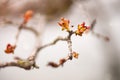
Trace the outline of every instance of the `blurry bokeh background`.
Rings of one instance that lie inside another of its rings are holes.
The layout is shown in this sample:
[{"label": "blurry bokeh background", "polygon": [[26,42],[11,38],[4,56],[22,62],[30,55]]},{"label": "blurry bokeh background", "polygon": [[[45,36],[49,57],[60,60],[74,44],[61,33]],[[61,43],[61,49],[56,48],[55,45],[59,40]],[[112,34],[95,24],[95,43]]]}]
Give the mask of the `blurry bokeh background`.
[{"label": "blurry bokeh background", "polygon": [[76,26],[80,23],[84,21],[89,25],[92,21],[92,20],[97,19],[97,23],[95,27],[94,31],[103,35],[109,36],[110,40],[108,43],[103,40],[94,36],[92,33],[86,34],[85,34],[81,37],[72,36],[73,46],[73,50],[79,53],[79,59],[75,59],[66,63],[65,63],[64,67],[60,67],[56,69],[49,67],[46,66],[47,62],[49,61],[53,61],[58,62],[59,59],[64,57],[68,54],[68,50],[67,45],[65,42],[59,42],[55,45],[44,49],[44,50],[40,51],[39,55],[36,61],[37,63],[40,67],[40,69],[35,69],[28,71],[25,70],[20,68],[14,67],[12,67],[0,69],[0,80],[120,80],[120,48],[120,44],[119,40],[120,36],[120,2],[119,0],[0,0],[0,63],[3,62],[7,62],[12,61],[14,56],[18,56],[23,57],[21,58],[26,58],[30,55],[34,48],[36,39],[35,35],[31,32],[30,31],[22,30],[22,32],[19,38],[18,45],[17,43],[18,46],[15,51],[14,55],[12,54],[8,55],[4,53],[5,46],[9,43],[14,44],[15,40],[15,36],[17,32],[17,29],[18,25],[14,24],[3,24],[2,21],[5,18],[19,24],[21,23],[23,18],[23,14],[26,10],[31,9],[33,10],[35,14],[34,16],[27,25],[32,27],[40,32],[41,36],[40,37],[40,44],[43,45],[48,43],[52,41],[57,37],[59,36],[63,36],[67,35],[66,32],[61,31],[60,28],[57,23],[59,21],[60,17],[64,17],[69,19],[71,22],[71,24]]}]

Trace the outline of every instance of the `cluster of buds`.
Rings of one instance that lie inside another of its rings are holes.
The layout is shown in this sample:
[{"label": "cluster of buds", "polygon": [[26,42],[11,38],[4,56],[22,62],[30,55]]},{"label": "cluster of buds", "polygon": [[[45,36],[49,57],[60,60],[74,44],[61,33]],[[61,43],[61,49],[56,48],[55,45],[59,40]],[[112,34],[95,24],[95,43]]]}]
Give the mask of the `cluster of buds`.
[{"label": "cluster of buds", "polygon": [[90,27],[89,26],[85,26],[85,22],[81,23],[83,24],[79,24],[77,30],[75,32],[76,35],[82,36],[82,34],[90,29]]},{"label": "cluster of buds", "polygon": [[[81,23],[83,24],[78,24],[78,27],[76,31],[72,31],[77,35],[82,36],[83,33],[89,31],[90,29],[90,27],[85,25],[85,22]],[[70,24],[69,26],[70,22],[70,21],[64,18],[61,18],[60,22],[57,23],[62,27],[62,30],[66,30],[66,31],[70,32]],[[72,25],[72,27],[73,27],[73,26]]]},{"label": "cluster of buds", "polygon": [[64,18],[61,18],[61,21],[57,23],[62,27],[62,30],[65,30],[70,31],[69,27],[70,29],[69,25],[70,21]]}]

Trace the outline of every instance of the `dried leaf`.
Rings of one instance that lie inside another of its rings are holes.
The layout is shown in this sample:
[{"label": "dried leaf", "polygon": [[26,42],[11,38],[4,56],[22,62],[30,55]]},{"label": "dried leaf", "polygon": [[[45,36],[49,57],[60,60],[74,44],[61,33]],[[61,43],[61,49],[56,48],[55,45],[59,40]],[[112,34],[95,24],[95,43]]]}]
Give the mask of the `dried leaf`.
[{"label": "dried leaf", "polygon": [[62,65],[66,62],[66,59],[60,59],[59,64]]},{"label": "dried leaf", "polygon": [[49,66],[56,68],[60,66],[59,65],[53,62],[49,62],[48,65]]}]

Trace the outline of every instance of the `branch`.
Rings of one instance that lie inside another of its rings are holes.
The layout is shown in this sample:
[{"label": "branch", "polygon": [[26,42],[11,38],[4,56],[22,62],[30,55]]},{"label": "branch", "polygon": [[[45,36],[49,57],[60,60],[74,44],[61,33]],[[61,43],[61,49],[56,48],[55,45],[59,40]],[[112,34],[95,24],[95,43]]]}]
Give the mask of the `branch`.
[{"label": "branch", "polygon": [[[37,58],[37,56],[41,50],[45,48],[56,44],[56,43],[60,41],[66,41],[66,42],[69,41],[69,39],[72,36],[71,33],[68,36],[63,38],[63,37],[59,37],[52,41],[51,43],[45,44],[46,45],[40,46],[40,47],[36,47],[36,49],[32,56],[34,61]],[[71,48],[70,46],[69,48]],[[71,36],[70,36],[71,35]],[[70,36],[70,37],[69,36]],[[72,46],[72,45],[71,45]],[[70,50],[71,50],[71,49]]]},{"label": "branch", "polygon": [[32,32],[37,36],[39,36],[39,34],[36,30],[31,27],[29,27],[25,26],[25,27],[22,28],[24,29]]},{"label": "branch", "polygon": [[36,30],[31,27],[27,27],[26,24],[23,23],[19,26],[18,31],[16,35],[16,39],[15,46],[17,44],[19,36],[20,36],[21,32],[23,29],[33,32],[36,36],[36,37],[40,35],[39,34]]},{"label": "branch", "polygon": [[[17,62],[11,62],[7,63],[9,62],[2,64],[0,64],[0,68],[10,67],[14,66],[15,67],[19,67],[24,69],[29,70],[33,68],[38,68],[38,66],[36,66],[35,61],[37,57],[37,55],[40,53],[38,52],[45,48],[56,44],[56,43],[60,41],[64,41],[68,42],[69,45],[68,46],[68,47],[71,53],[72,48],[71,50],[72,46],[71,48],[72,44],[71,46],[71,39],[70,41],[72,35],[73,33],[74,35],[74,33],[70,31],[68,36],[64,38],[60,37],[57,38],[53,41],[52,42],[45,45],[38,47],[39,46],[34,47],[36,48],[35,51],[34,51],[32,56],[30,56],[26,59],[22,59],[18,57],[15,57],[15,60],[17,60]],[[59,65],[59,66],[64,64],[62,63],[65,62],[70,59],[71,61],[72,57],[70,54],[69,56],[64,59],[59,60],[61,61]],[[50,62],[49,65],[50,67]],[[70,42],[69,44],[69,40]]]},{"label": "branch", "polygon": [[[11,66],[19,67],[24,69],[29,70],[33,68],[38,68],[38,66],[36,66],[34,57],[32,56],[30,56],[26,59],[22,59],[19,57],[17,57],[13,58],[17,61],[13,62],[7,62],[3,64],[0,64],[0,68],[11,67],[9,66],[13,67]],[[37,45],[38,43],[39,37],[39,33],[35,30],[32,28],[26,26],[26,24],[28,21],[28,16],[32,16],[31,15],[31,11],[29,11],[28,13],[27,11],[26,17],[25,15],[24,20],[22,24],[20,24],[19,28],[18,26],[18,31],[16,35],[16,40],[14,45],[8,44],[6,49],[5,52],[7,54],[14,53],[14,51],[16,47],[17,43],[19,39],[19,37],[21,33],[22,30],[25,29],[31,31],[36,35],[37,39]],[[4,20],[3,22],[7,24],[15,24],[13,22],[5,19]],[[30,15],[29,14],[30,12]]]},{"label": "branch", "polygon": [[[31,31],[35,33],[37,38],[37,39],[36,43],[35,48],[32,53],[32,55],[31,55],[26,59],[22,59],[19,57],[15,57],[14,60],[15,58],[15,62],[7,62],[3,64],[0,64],[0,68],[10,67],[10,66],[12,67],[13,66],[22,68],[26,70],[30,70],[34,68],[38,68],[36,69],[40,68],[36,65],[36,60],[40,51],[45,48],[56,44],[57,42],[62,41],[66,41],[68,45],[68,49],[69,51],[68,56],[59,60],[59,63],[52,62],[48,62],[47,66],[50,66],[54,68],[59,68],[57,67],[63,66],[63,64],[69,60],[73,60],[71,59],[75,58],[77,59],[79,54],[73,51],[72,48],[72,43],[71,38],[73,34],[80,36],[82,36],[82,35],[85,31],[89,30],[89,27],[85,25],[85,22],[81,23],[83,24],[78,24],[78,26],[77,30],[74,31],[70,29],[69,23],[70,21],[66,19],[62,18],[60,22],[58,23],[62,28],[62,30],[67,30],[65,31],[69,34],[65,37],[59,37],[54,40],[50,43],[40,46],[38,43],[39,43],[39,34],[33,29],[26,26],[25,27],[26,22],[24,22],[20,25],[17,33],[16,38],[15,46],[8,45],[7,47],[8,51],[5,51],[9,53],[8,54],[12,52],[14,52],[15,47],[17,42],[22,29],[26,29]],[[93,31],[92,31],[96,23],[96,20],[94,20],[91,24],[92,30],[91,28],[92,33]],[[95,33],[92,34],[94,34],[98,36],[98,37],[102,37],[106,38],[105,37]],[[74,27],[73,25],[72,27]]]},{"label": "branch", "polygon": [[14,62],[8,62],[1,64],[0,63],[0,68],[11,67],[17,67],[22,68],[26,70],[29,70],[33,68],[37,68],[38,69],[40,67],[36,66],[35,62],[29,59],[29,58],[25,60],[23,59],[18,58],[20,57],[15,57],[16,61]]},{"label": "branch", "polygon": [[[11,67],[18,67],[22,68],[26,70],[29,70],[33,68],[38,68],[36,69],[40,68],[36,65],[35,61],[32,56],[30,56],[26,59],[22,59],[18,57],[13,58],[17,61],[13,62],[7,62],[3,64],[0,64],[0,68]],[[19,26],[18,31],[16,35],[16,40],[14,45],[16,48],[17,41],[18,43],[19,37],[20,35],[22,30],[24,29],[28,30],[32,32],[36,35],[37,38],[39,38],[39,35],[37,31],[29,27],[26,27],[24,23],[23,23]],[[12,23],[11,22],[11,24],[12,24]],[[38,42],[37,41],[37,43],[38,43]],[[14,49],[15,49],[15,48],[14,47]],[[14,51],[13,52],[14,54]]]},{"label": "branch", "polygon": [[97,21],[95,20],[97,19],[94,19],[91,24],[90,30],[93,31],[93,30],[95,26]]},{"label": "branch", "polygon": [[68,40],[65,38],[59,37],[57,38],[52,42],[48,44],[41,46],[42,47],[37,47],[35,51],[32,56],[29,56],[26,60],[24,59],[18,58],[20,57],[15,57],[15,60],[17,60],[17,62],[9,62],[2,64],[0,64],[0,68],[11,67],[15,66],[13,67],[19,67],[24,69],[29,70],[33,68],[38,68],[35,63],[35,59],[36,59],[39,52],[40,51],[45,48],[56,44],[56,43],[60,41],[64,41]]}]

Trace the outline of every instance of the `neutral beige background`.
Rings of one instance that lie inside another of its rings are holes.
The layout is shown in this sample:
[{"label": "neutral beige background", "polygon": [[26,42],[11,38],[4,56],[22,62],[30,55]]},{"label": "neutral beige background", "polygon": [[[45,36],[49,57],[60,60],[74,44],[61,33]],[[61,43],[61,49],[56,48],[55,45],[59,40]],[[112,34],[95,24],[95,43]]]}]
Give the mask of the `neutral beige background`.
[{"label": "neutral beige background", "polygon": [[[95,28],[95,31],[101,34],[106,35],[110,37],[110,42],[106,42],[103,40],[95,37],[95,36],[91,34],[93,33],[85,34],[81,37],[72,36],[73,46],[73,50],[79,52],[79,59],[77,60],[75,59],[66,63],[65,63],[64,67],[60,67],[56,69],[49,67],[46,66],[47,62],[49,61],[53,61],[58,62],[59,59],[64,57],[66,56],[68,51],[67,48],[67,44],[64,42],[60,42],[56,45],[51,47],[49,47],[41,51],[37,60],[37,63],[40,67],[40,69],[35,69],[28,71],[16,67],[12,67],[6,68],[0,70],[0,80],[120,80],[120,64],[119,60],[120,56],[120,41],[119,43],[120,34],[119,29],[120,31],[120,14],[120,8],[119,10],[120,1],[118,0],[85,0],[88,2],[84,2],[84,0],[82,1],[84,4],[83,6],[79,5],[79,7],[75,4],[72,6],[70,11],[64,15],[62,16],[71,20],[71,24],[77,26],[77,24],[83,21],[86,21],[88,25],[89,24],[90,24],[89,20],[91,21],[95,18],[97,17],[98,22]],[[14,56],[20,56],[24,58],[26,58],[30,53],[33,50],[35,42],[35,35],[30,32],[26,31],[22,31],[18,44],[18,46],[15,52],[15,55],[9,55],[5,54],[4,51],[5,47],[8,42],[13,43],[15,42],[14,37],[17,31],[17,28],[13,27],[13,25],[2,25],[0,28],[0,62],[11,61],[13,57]],[[46,24],[44,28],[41,29],[45,31],[41,37],[40,42],[41,40],[43,45],[44,44],[48,43],[53,40],[58,36],[65,36],[67,32],[62,32],[57,24],[58,20],[57,18],[57,20],[48,24]],[[85,8],[86,13],[82,10],[84,6]]]}]

